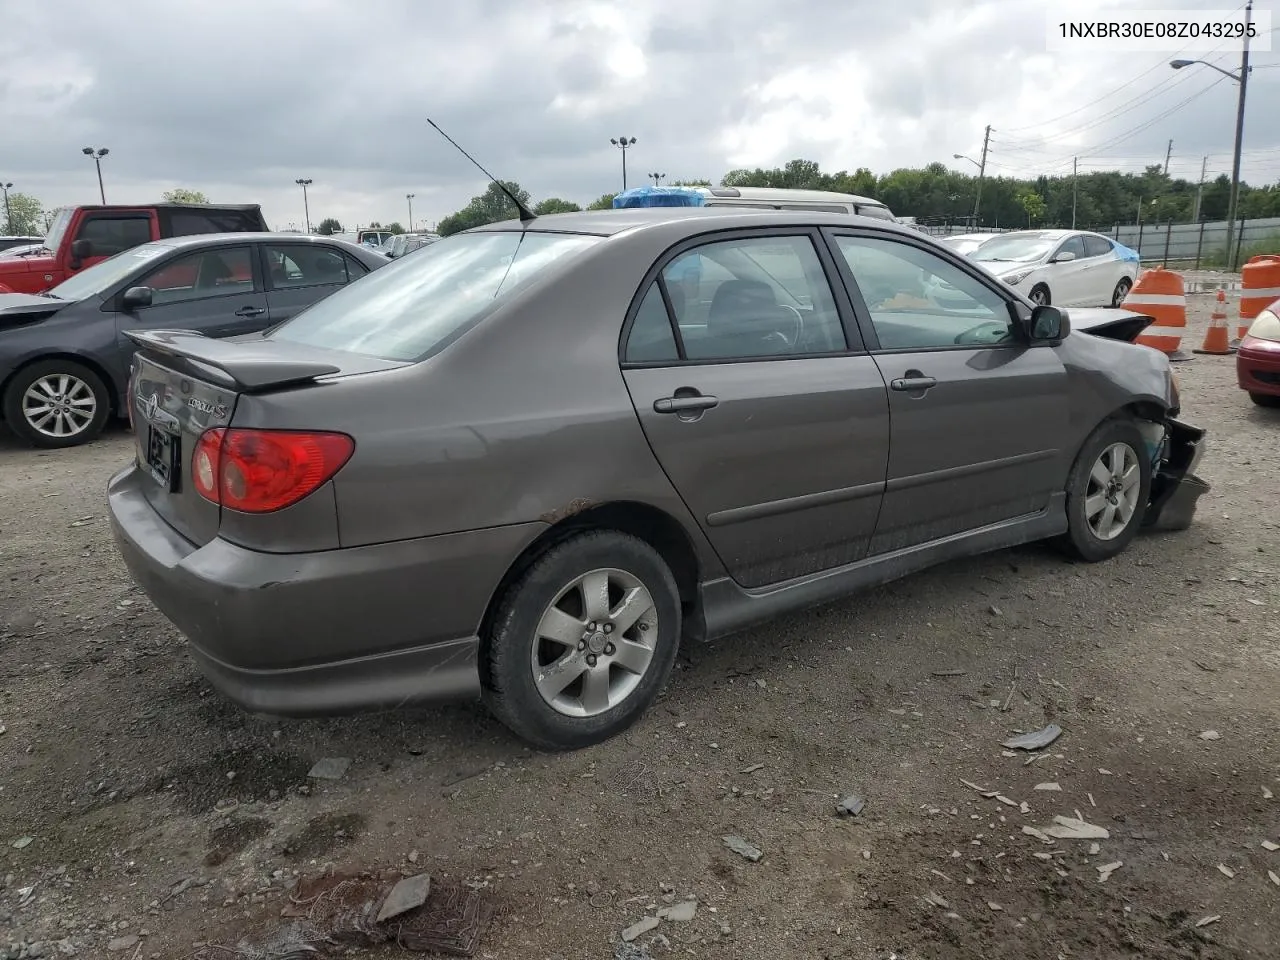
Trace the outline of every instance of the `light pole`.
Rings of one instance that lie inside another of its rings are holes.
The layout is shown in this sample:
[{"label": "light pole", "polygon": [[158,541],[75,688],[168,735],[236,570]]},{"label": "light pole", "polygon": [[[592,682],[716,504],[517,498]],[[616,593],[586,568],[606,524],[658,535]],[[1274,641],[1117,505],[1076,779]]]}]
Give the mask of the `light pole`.
[{"label": "light pole", "polygon": [[295,180],[296,184],[302,187],[304,199],[304,214],[307,234],[311,232],[309,217],[309,206],[307,192],[308,185],[312,184],[313,180],[309,178],[300,178]]},{"label": "light pole", "polygon": [[629,137],[624,136],[617,138],[611,138],[610,142],[615,146],[620,148],[622,152],[622,184],[624,193],[627,188],[626,157],[626,150],[637,142],[635,137]]},{"label": "light pole", "polygon": [[1246,6],[1245,27],[1240,70],[1238,74],[1202,60],[1189,60],[1179,59],[1171,61],[1170,65],[1174,70],[1195,64],[1207,66],[1237,82],[1239,88],[1234,145],[1232,174],[1227,222],[1227,268],[1233,270],[1235,266],[1235,256],[1233,252],[1234,232],[1238,205],[1243,129],[1246,102],[1247,80],[1250,71],[1249,60],[1249,27],[1251,23],[1252,0],[1248,0]]},{"label": "light pole", "polygon": [[8,191],[15,185],[11,182],[0,182],[0,190],[3,190],[5,213],[5,218],[6,232],[12,234],[12,223],[9,202],[9,196]]},{"label": "light pole", "polygon": [[101,166],[101,159],[110,153],[107,148],[98,148],[95,152],[94,148],[85,146],[82,150],[83,154],[90,157],[95,161],[100,190],[100,197],[102,205],[106,205]]},{"label": "light pole", "polygon": [[415,196],[415,194],[410,193],[405,195],[408,202],[409,222],[409,232],[413,233],[413,224],[412,201]]},{"label": "light pole", "polygon": [[655,186],[661,185],[660,184],[661,179],[665,178],[666,174],[654,172],[647,175],[654,181]]},{"label": "light pole", "polygon": [[982,183],[985,171],[983,165],[976,160],[966,155],[957,153],[953,154],[953,159],[963,159],[973,164],[979,171],[978,178],[977,191],[975,196],[974,211],[972,217],[973,225],[976,229],[977,223],[977,214],[980,202]]}]

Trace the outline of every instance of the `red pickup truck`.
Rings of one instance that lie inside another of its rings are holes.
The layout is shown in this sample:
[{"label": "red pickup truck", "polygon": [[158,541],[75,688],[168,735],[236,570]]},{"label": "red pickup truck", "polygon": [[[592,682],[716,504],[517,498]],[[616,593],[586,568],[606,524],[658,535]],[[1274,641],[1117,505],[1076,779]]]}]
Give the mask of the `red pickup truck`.
[{"label": "red pickup truck", "polygon": [[0,259],[0,292],[37,294],[50,289],[82,269],[136,246],[158,239],[197,234],[268,231],[259,205],[160,204],[132,206],[82,206],[62,209],[45,237],[45,249],[36,255]]}]

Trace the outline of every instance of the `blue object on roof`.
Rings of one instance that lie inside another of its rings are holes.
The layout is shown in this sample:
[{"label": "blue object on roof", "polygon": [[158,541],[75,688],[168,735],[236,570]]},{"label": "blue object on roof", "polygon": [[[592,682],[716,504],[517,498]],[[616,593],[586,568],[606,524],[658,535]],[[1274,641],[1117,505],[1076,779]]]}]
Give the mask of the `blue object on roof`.
[{"label": "blue object on roof", "polygon": [[1138,252],[1114,240],[1116,252],[1121,261],[1140,263],[1140,256]]},{"label": "blue object on roof", "polygon": [[705,198],[699,191],[685,188],[650,186],[644,186],[630,189],[616,195],[611,204],[615,208],[666,207],[696,207],[705,205]]}]

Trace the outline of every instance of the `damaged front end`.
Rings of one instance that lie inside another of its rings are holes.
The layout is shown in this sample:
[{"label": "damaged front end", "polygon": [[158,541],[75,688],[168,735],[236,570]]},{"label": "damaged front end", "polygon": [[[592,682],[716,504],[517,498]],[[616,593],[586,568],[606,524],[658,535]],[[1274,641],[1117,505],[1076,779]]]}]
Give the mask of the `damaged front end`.
[{"label": "damaged front end", "polygon": [[1152,457],[1152,478],[1149,502],[1142,524],[1145,529],[1170,531],[1185,530],[1191,525],[1200,496],[1210,489],[1209,484],[1194,474],[1206,447],[1205,431],[1170,417],[1163,425],[1149,424],[1163,431]]}]

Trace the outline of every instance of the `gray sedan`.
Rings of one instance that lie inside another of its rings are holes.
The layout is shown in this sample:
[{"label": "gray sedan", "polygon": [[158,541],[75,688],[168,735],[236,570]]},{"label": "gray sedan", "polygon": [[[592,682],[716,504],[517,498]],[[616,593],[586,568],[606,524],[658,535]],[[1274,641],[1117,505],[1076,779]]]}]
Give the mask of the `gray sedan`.
[{"label": "gray sedan", "polygon": [[[112,478],[107,495],[118,545],[135,579],[190,640],[190,650],[214,685],[252,711],[305,716],[479,694],[517,734],[544,748],[579,748],[619,733],[640,717],[668,679],[680,641],[718,636],[954,558],[1047,538],[1084,562],[1114,558],[1144,525],[1187,526],[1203,484],[1193,475],[1204,432],[1178,421],[1179,395],[1165,355],[1131,342],[1152,320],[1126,311],[1036,307],[970,261],[915,231],[883,221],[805,211],[753,212],[731,209],[623,209],[496,224],[448,237],[357,282],[262,336],[228,343],[181,331],[139,331],[130,397],[137,423],[137,460]],[[951,293],[943,304],[928,298],[943,283]]]},{"label": "gray sedan", "polygon": [[238,233],[190,236],[147,243],[92,266],[42,295],[0,294],[0,410],[9,428],[29,443],[49,449],[85,443],[99,436],[112,412],[123,417],[130,358],[136,347],[129,332],[178,326],[215,338],[256,332],[286,320],[350,282],[387,263],[386,259],[364,248],[346,242],[287,234]]}]

